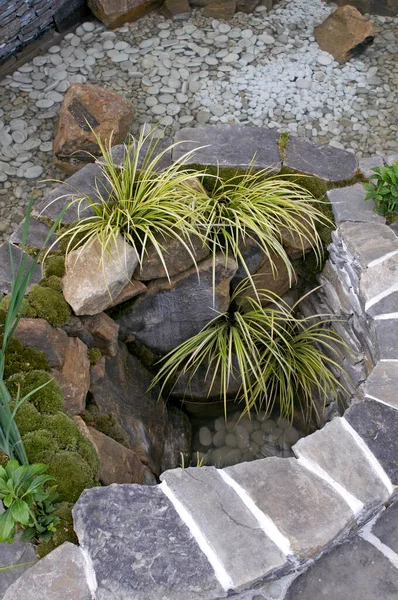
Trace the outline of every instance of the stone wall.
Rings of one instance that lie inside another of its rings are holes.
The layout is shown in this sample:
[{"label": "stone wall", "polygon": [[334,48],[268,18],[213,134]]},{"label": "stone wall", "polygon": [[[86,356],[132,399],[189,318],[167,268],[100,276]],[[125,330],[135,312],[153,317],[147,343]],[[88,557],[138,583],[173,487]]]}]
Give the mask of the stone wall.
[{"label": "stone wall", "polygon": [[61,31],[74,23],[85,13],[86,5],[86,0],[0,0],[0,62],[37,37],[47,29],[54,28]]}]

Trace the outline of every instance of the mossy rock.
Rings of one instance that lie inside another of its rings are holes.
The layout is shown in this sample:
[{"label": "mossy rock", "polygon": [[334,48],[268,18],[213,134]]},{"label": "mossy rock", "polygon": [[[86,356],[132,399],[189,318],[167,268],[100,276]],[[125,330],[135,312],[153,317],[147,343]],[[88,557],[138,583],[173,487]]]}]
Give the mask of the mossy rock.
[{"label": "mossy rock", "polygon": [[[20,432],[21,436],[28,434],[37,430],[41,429],[43,425],[43,417],[35,407],[30,402],[26,401],[19,407],[16,413],[15,417],[15,421],[18,428]],[[14,410],[16,404],[12,403],[10,406],[11,410]]]},{"label": "mossy rock", "polygon": [[50,288],[37,285],[33,285],[29,293],[29,302],[31,306],[35,310],[37,317],[43,318],[49,322],[53,327],[58,327],[67,322],[71,314],[71,309],[63,297],[62,293]]},{"label": "mossy rock", "polygon": [[81,415],[86,424],[92,427],[128,448],[131,446],[129,446],[127,434],[114,415],[110,414],[101,414],[98,408],[95,404],[89,404],[83,414]]},{"label": "mossy rock", "polygon": [[23,441],[28,458],[30,463],[47,463],[50,457],[55,456],[60,451],[60,447],[51,432],[45,429],[38,429],[40,430],[33,431],[23,436]]},{"label": "mossy rock", "polygon": [[59,496],[59,500],[72,503],[77,501],[84,489],[91,488],[97,486],[98,482],[95,474],[86,461],[77,452],[63,451],[61,450],[53,457],[48,462],[48,473],[55,478],[54,484],[57,485],[57,492]]},{"label": "mossy rock", "polygon": [[53,276],[60,278],[62,278],[65,273],[65,257],[62,255],[58,255],[52,256],[47,257],[43,264],[44,274],[46,278]]},{"label": "mossy rock", "polygon": [[23,348],[22,352],[12,352],[8,349],[6,353],[5,362],[5,378],[8,378],[13,375],[20,372],[29,372],[33,370],[42,370],[46,371],[49,370],[49,365],[45,353],[39,350],[32,348]]},{"label": "mossy rock", "polygon": [[41,389],[30,396],[28,401],[33,404],[36,409],[41,413],[46,414],[53,414],[63,410],[64,406],[62,390],[48,372],[37,370],[25,374],[21,373],[14,375],[8,379],[7,383],[10,392],[15,399],[18,393],[18,388],[20,389],[19,393],[21,398],[45,384]]},{"label": "mossy rock", "polygon": [[62,282],[61,278],[54,275],[51,275],[51,276],[44,278],[40,281],[40,286],[43,287],[52,289],[58,292],[62,292]]},{"label": "mossy rock", "polygon": [[65,542],[78,543],[77,537],[73,528],[73,521],[72,512],[73,504],[65,502],[62,502],[56,505],[56,508],[53,514],[59,518],[60,522],[56,527],[56,531],[53,535],[50,541],[39,543],[36,548],[36,553],[39,559],[43,558],[53,550]]}]

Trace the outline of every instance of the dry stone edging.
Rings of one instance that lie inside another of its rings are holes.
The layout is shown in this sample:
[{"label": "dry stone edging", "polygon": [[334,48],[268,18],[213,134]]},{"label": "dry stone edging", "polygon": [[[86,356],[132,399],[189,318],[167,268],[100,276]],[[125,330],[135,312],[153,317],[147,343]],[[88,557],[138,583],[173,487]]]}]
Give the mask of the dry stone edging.
[{"label": "dry stone edging", "polygon": [[[359,390],[351,389],[357,398],[342,418],[337,416],[324,428],[294,445],[296,459],[269,458],[220,470],[204,467],[192,478],[192,469],[165,471],[161,486],[116,485],[84,491],[74,508],[75,526],[86,565],[86,588],[96,600],[158,599],[160,591],[170,600],[186,599],[217,600],[266,580],[300,569],[346,538],[348,532],[362,524],[394,496],[398,482],[398,471],[390,452],[398,453],[394,433],[398,428],[398,410],[392,388],[395,376],[394,359],[379,359],[384,333],[373,325],[388,315],[393,321],[397,316],[384,312],[386,301],[398,291],[398,264],[395,258],[398,242],[391,235],[391,229],[361,203],[358,186],[350,186],[329,192],[337,227],[329,253],[329,268],[323,276],[329,291],[333,290],[336,309],[340,295],[344,298],[342,314],[347,317],[347,330],[362,358],[351,365],[358,370],[357,384],[364,383]],[[233,539],[247,524],[253,525],[258,540],[268,539],[268,544],[259,543],[257,552],[250,553],[250,568],[247,573],[237,567],[234,544],[220,547],[221,539]],[[289,471],[295,492],[297,515],[309,517],[293,520],[289,514],[285,471]],[[368,224],[376,229],[383,239],[382,247],[373,250],[363,230]],[[337,434],[348,453],[332,455],[324,450],[334,437],[332,433]],[[212,515],[206,505],[210,500],[203,492],[203,486],[208,486],[220,507],[211,523]],[[303,485],[319,491],[320,505],[314,510],[314,498],[303,493]],[[43,587],[49,582],[41,581],[41,596],[46,591],[48,600],[58,599]],[[328,307],[328,297],[320,289],[320,307]],[[9,591],[6,600],[17,599],[12,589],[19,583],[25,585],[22,577]],[[315,562],[315,566],[343,548],[344,544]],[[265,474],[272,485],[272,490],[262,489]],[[273,549],[273,560],[262,554],[264,547]],[[42,562],[26,572],[34,579],[35,569],[41,568]],[[331,508],[333,515],[325,527],[324,514],[329,514]],[[120,535],[121,522],[130,524]],[[62,562],[59,566],[60,578],[64,575]],[[50,554],[49,559],[62,549],[65,545]],[[249,477],[249,471],[255,471],[255,477]]]}]

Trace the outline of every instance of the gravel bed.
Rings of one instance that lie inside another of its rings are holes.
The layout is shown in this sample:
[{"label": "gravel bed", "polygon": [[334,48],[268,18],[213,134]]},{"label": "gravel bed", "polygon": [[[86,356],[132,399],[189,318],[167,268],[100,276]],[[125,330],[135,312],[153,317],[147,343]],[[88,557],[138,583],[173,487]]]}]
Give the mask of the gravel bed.
[{"label": "gravel bed", "polygon": [[36,57],[0,82],[0,237],[6,238],[21,220],[32,189],[37,198],[56,184],[42,179],[63,179],[67,176],[52,165],[52,142],[57,116],[65,93],[72,82],[88,82],[98,84],[121,93],[135,103],[138,112],[132,131],[161,122],[167,126],[170,134],[185,126],[196,126],[207,123],[236,123],[270,127],[347,149],[362,157],[382,153],[395,154],[398,150],[398,122],[396,108],[398,97],[398,77],[396,67],[398,48],[398,19],[373,16],[376,35],[375,43],[365,54],[343,66],[338,65],[330,55],[320,50],[312,35],[314,27],[323,21],[335,7],[317,0],[292,0],[281,2],[269,15],[262,5],[252,14],[237,13],[229,23],[203,17],[200,10],[193,11],[190,20],[171,22],[156,12],[111,32],[96,22],[84,23],[44,55]]}]

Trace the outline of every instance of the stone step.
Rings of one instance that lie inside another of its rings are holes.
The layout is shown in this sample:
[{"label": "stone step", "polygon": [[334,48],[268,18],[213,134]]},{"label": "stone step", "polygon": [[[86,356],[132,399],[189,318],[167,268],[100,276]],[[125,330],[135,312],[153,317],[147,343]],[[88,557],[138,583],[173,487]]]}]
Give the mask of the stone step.
[{"label": "stone step", "polygon": [[296,459],[267,458],[248,463],[243,463],[224,469],[225,473],[243,489],[258,509],[270,518],[283,537],[289,541],[292,554],[301,559],[315,557],[323,548],[342,535],[347,528],[354,523],[354,515],[348,506],[337,492],[320,478],[300,465]]},{"label": "stone step", "polygon": [[74,526],[81,546],[91,559],[97,582],[96,600],[212,600],[226,597],[227,593],[220,584],[212,567],[188,528],[177,513],[173,505],[159,487],[123,484],[118,486],[114,484],[107,487],[91,489],[84,491],[73,510]]},{"label": "stone step", "polygon": [[396,432],[398,431],[398,410],[371,399],[368,399],[353,405],[345,412],[344,417],[348,422],[364,441],[378,461],[391,481],[392,485],[398,485],[398,437]]},{"label": "stone step", "polygon": [[388,360],[398,360],[398,348],[397,344],[398,334],[398,319],[393,318],[391,319],[376,319],[374,322],[378,351],[378,356],[381,361]]},{"label": "stone step", "polygon": [[391,505],[382,513],[375,523],[370,532],[377,537],[381,542],[396,554],[398,560],[398,500],[395,503]]},{"label": "stone step", "polygon": [[378,362],[367,379],[364,388],[365,396],[391,406],[392,407],[398,409],[398,362],[389,361],[387,362]]},{"label": "stone step", "polygon": [[[363,223],[345,222],[340,225],[338,229],[338,233],[346,246],[348,251],[359,263],[362,269],[364,269],[371,265],[374,261],[378,261],[394,253],[398,253],[398,238],[388,226],[380,223]],[[377,238],[377,244],[374,243]]]},{"label": "stone step", "polygon": [[[253,515],[235,492],[223,479],[219,471],[213,467],[198,468],[177,469],[163,473],[161,479],[193,519],[230,578],[232,583],[231,588],[238,591],[248,587],[274,570],[282,568],[288,561],[279,549],[266,535]],[[244,548],[244,557],[241,555]]]},{"label": "stone step", "polygon": [[[387,297],[391,293],[397,291],[398,283],[398,256],[395,255],[381,263],[370,267],[365,270],[362,275],[359,288],[361,296],[365,302],[365,310],[368,311],[368,309]],[[374,314],[381,314],[379,311]]]},{"label": "stone step", "polygon": [[355,537],[352,541],[346,542],[324,555],[293,582],[286,595],[284,600],[396,600],[398,596],[398,571],[385,556],[372,545],[359,537]]},{"label": "stone step", "polygon": [[[363,506],[357,505],[357,515],[364,509],[366,513],[378,507],[384,502],[388,500],[389,491],[370,464],[367,458],[344,425],[344,419],[338,417],[327,423],[323,429],[303,438],[296,443],[293,450],[297,457],[308,460],[322,468],[329,476],[356,499],[361,502]],[[351,500],[353,504],[352,508],[355,512],[355,503]]]},{"label": "stone step", "polygon": [[374,211],[374,207],[371,201],[365,202],[366,191],[364,189],[362,184],[358,183],[347,187],[334,189],[327,192],[327,196],[331,204],[336,224],[339,225],[345,221],[378,223],[385,224],[385,219],[381,216],[377,215]]},{"label": "stone step", "polygon": [[80,548],[69,542],[65,543],[53,551],[28,570],[14,583],[9,587],[4,596],[3,600],[36,600],[40,599],[51,600],[93,600],[92,588],[90,588],[86,570],[87,565],[83,554]]}]

